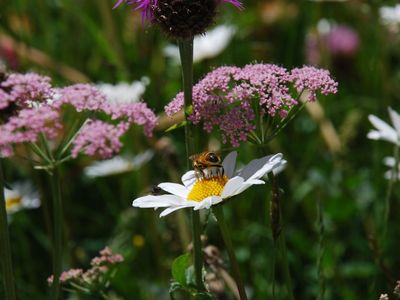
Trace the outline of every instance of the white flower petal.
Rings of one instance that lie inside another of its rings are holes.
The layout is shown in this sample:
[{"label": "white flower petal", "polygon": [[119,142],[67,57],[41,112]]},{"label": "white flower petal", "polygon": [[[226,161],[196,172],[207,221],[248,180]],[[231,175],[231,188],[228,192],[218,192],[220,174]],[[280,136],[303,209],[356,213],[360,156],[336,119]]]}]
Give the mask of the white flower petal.
[{"label": "white flower petal", "polygon": [[194,210],[205,209],[210,209],[211,206],[219,203],[223,201],[223,198],[219,196],[211,196],[206,198],[197,204],[194,208]]},{"label": "white flower petal", "polygon": [[180,209],[185,208],[187,207],[185,206],[178,206],[174,207],[171,207],[167,208],[161,212],[163,213],[160,214],[160,218],[163,217],[164,217],[173,212]]},{"label": "white flower petal", "polygon": [[167,182],[165,183],[161,183],[157,186],[160,188],[165,191],[169,193],[183,198],[187,198],[188,194],[189,194],[189,190],[183,185],[175,183],[171,183]]},{"label": "white flower petal", "polygon": [[258,179],[250,179],[246,181],[246,184],[256,185],[265,184],[265,181]]},{"label": "white flower petal", "polygon": [[242,177],[236,176],[232,178],[228,180],[228,181],[225,185],[223,190],[221,194],[221,197],[225,199],[231,197],[236,194],[235,193],[241,186],[243,184],[244,180]]},{"label": "white flower petal", "polygon": [[373,139],[379,139],[388,141],[393,143],[397,143],[398,137],[398,136],[395,130],[389,125],[385,122],[379,118],[373,115],[369,115],[368,118],[369,120],[376,129],[378,129],[378,132],[373,131],[368,134],[367,137]]},{"label": "white flower petal", "polygon": [[282,159],[282,154],[277,154],[263,157],[259,159],[252,160],[248,165],[246,165],[239,175],[241,177],[246,181],[249,179],[257,179],[261,178],[265,174],[273,170],[274,168],[279,166]]},{"label": "white flower petal", "polygon": [[400,115],[390,107],[388,109],[390,118],[391,118],[392,123],[397,132],[397,136],[399,136],[400,134]]},{"label": "white flower petal", "polygon": [[393,167],[395,164],[395,158],[393,157],[385,157],[383,161],[384,165],[385,165],[389,167]]},{"label": "white flower petal", "polygon": [[226,156],[222,163],[223,169],[224,167],[224,173],[228,178],[232,178],[233,176],[236,164],[237,153],[236,151],[232,151]]},{"label": "white flower petal", "polygon": [[193,186],[197,180],[194,169],[187,172],[181,177],[181,180],[185,187],[189,189],[190,190]]},{"label": "white flower petal", "polygon": [[136,207],[147,208],[153,208],[164,207],[177,206],[182,205],[183,202],[184,204],[185,199],[183,199],[175,195],[161,195],[157,196],[151,195],[150,195],[138,198],[133,201],[132,206]]}]

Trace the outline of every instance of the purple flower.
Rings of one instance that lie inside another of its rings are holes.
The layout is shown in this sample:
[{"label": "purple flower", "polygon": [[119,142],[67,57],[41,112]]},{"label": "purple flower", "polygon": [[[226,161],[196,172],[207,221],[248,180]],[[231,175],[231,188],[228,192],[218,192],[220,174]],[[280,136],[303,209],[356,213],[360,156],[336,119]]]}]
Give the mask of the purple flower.
[{"label": "purple flower", "polygon": [[[240,142],[246,141],[250,132],[256,129],[255,121],[258,113],[260,117],[267,115],[273,118],[284,119],[292,108],[298,103],[289,90],[293,85],[299,94],[306,89],[310,92],[309,100],[313,102],[316,98],[316,93],[320,91],[324,95],[337,92],[337,84],[330,76],[328,71],[309,67],[297,68],[289,72],[284,68],[270,64],[249,64],[242,68],[234,67],[220,67],[209,73],[198,83],[193,88],[193,108],[189,120],[196,124],[202,122],[204,131],[210,132],[217,127],[221,132],[223,144],[229,142],[235,147],[239,146]],[[165,108],[167,115],[171,115],[181,110],[184,104],[183,93],[179,93]]]},{"label": "purple flower", "polygon": [[343,25],[334,27],[327,35],[326,38],[328,49],[331,54],[335,56],[343,56],[350,57],[354,55],[358,50],[360,43],[359,37],[356,31],[350,27]]},{"label": "purple flower", "polygon": [[109,103],[104,106],[104,111],[112,116],[113,119],[120,119],[127,122],[145,126],[144,127],[144,133],[148,136],[152,136],[152,132],[157,124],[157,117],[152,110],[148,108],[147,104],[142,102],[135,103]]},{"label": "purple flower", "polygon": [[8,76],[6,80],[0,83],[0,90],[3,94],[3,96],[0,93],[0,99],[3,97],[6,92],[9,96],[9,102],[17,102],[17,105],[23,107],[29,106],[31,101],[39,102],[43,102],[48,99],[51,98],[54,92],[51,85],[51,79],[46,76],[42,76],[34,73],[20,74],[16,73]]},{"label": "purple flower", "polygon": [[98,120],[89,120],[81,129],[73,143],[73,147],[71,153],[72,157],[76,158],[80,152],[84,152],[86,155],[93,156],[97,155],[103,158],[110,158],[121,149],[122,145],[120,138],[129,128],[129,123],[122,122],[115,126]]},{"label": "purple flower", "polygon": [[11,156],[12,154],[11,145],[16,144],[20,144],[29,142],[33,143],[37,141],[39,134],[43,134],[50,139],[54,139],[58,134],[62,126],[59,116],[59,112],[46,105],[41,107],[28,108],[20,110],[18,114],[9,118],[5,124],[0,125],[0,148],[3,156]]},{"label": "purple flower", "polygon": [[67,104],[71,105],[75,108],[77,112],[81,112],[85,110],[92,111],[101,111],[106,103],[106,96],[99,90],[95,87],[89,84],[77,84],[57,90],[59,98],[54,101],[54,106],[60,108],[64,105]]},{"label": "purple flower", "polygon": [[157,123],[157,118],[153,111],[149,109],[145,103],[112,103],[107,101],[105,95],[95,87],[89,84],[78,84],[58,89],[53,88],[50,83],[50,78],[41,76],[33,73],[27,74],[13,74],[0,83],[0,133],[0,154],[3,158],[13,155],[12,147],[24,143],[36,143],[40,133],[48,139],[55,139],[59,142],[65,138],[63,130],[63,121],[64,107],[68,105],[73,107],[78,115],[90,110],[92,117],[114,119],[112,125],[99,120],[90,120],[81,131],[73,143],[74,147],[72,155],[74,158],[81,151],[89,155],[98,155],[105,158],[120,150],[122,145],[119,139],[128,129],[133,124],[143,125],[146,136],[151,136],[153,130]]},{"label": "purple flower", "polygon": [[[135,10],[139,10],[141,12],[142,18],[143,21],[152,20],[154,16],[152,10],[152,6],[157,6],[157,4],[158,0],[118,0],[113,7],[114,10],[116,8],[125,2],[129,5],[133,5],[135,8]],[[214,0],[218,2],[223,2],[230,3],[240,9],[244,9],[242,3],[238,0]]]},{"label": "purple flower", "polygon": [[322,69],[318,69],[314,67],[309,66],[305,66],[301,68],[296,68],[291,71],[290,79],[294,84],[298,92],[300,92],[306,89],[310,92],[308,101],[316,101],[316,94],[319,90],[323,95],[334,94],[337,92],[337,88],[338,84],[331,77],[329,71]]}]

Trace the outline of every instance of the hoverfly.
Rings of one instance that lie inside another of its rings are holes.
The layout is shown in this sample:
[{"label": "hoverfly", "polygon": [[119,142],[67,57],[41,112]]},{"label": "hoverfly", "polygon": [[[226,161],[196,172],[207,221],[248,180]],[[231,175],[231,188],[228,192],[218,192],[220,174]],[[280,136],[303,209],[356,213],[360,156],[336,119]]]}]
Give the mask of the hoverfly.
[{"label": "hoverfly", "polygon": [[220,156],[216,152],[207,151],[199,154],[196,154],[189,157],[193,162],[193,167],[195,171],[198,178],[206,178],[213,175],[213,169],[216,173],[214,175],[220,176],[224,176],[224,169],[222,165],[222,161]]}]

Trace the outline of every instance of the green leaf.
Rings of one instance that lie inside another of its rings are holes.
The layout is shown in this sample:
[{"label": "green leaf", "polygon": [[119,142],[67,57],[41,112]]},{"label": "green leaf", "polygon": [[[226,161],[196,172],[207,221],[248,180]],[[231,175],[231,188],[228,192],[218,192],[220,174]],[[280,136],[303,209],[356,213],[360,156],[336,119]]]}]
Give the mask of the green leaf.
[{"label": "green leaf", "polygon": [[175,124],[166,129],[165,132],[169,132],[178,128],[183,127],[187,125],[187,121],[185,121],[187,120],[183,121],[177,124]]},{"label": "green leaf", "polygon": [[184,286],[186,286],[186,270],[189,266],[191,257],[189,253],[182,255],[175,259],[172,265],[172,275],[174,280],[180,284]]}]

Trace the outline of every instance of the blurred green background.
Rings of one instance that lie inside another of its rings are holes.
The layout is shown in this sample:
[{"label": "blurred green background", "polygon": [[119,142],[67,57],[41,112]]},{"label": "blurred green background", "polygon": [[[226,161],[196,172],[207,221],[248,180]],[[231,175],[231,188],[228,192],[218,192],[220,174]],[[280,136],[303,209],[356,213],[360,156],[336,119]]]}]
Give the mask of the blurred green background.
[{"label": "blurred green background", "polygon": [[[195,82],[213,68],[224,64],[241,66],[254,61],[277,64],[290,68],[307,64],[307,40],[313,35],[318,42],[315,51],[319,52],[318,66],[328,69],[339,83],[339,94],[328,97],[320,97],[318,111],[312,108],[303,111],[270,145],[271,152],[283,152],[289,166],[279,177],[284,194],[283,213],[290,267],[296,299],[379,299],[379,294],[393,290],[393,280],[400,280],[400,257],[397,252],[400,246],[398,216],[400,209],[398,186],[394,187],[387,239],[385,243],[377,243],[383,218],[383,208],[388,182],[383,175],[387,169],[382,163],[383,158],[393,153],[391,144],[367,140],[366,135],[371,126],[367,118],[370,113],[388,121],[387,106],[400,110],[400,25],[385,26],[380,15],[382,5],[395,5],[397,1],[244,1],[245,10],[239,11],[230,5],[223,5],[215,24],[232,24],[238,29],[227,48],[219,55],[195,64]],[[142,25],[139,13],[127,6],[112,10],[113,0],[14,0],[0,2],[0,58],[10,71],[24,72],[33,71],[51,76],[56,84],[62,85],[85,81],[114,83],[137,80],[145,76],[151,78],[143,98],[156,113],[162,113],[164,107],[181,89],[181,68],[163,55],[163,48],[171,42],[155,27]],[[87,157],[68,163],[63,170],[63,192],[65,216],[65,269],[88,266],[91,257],[107,244],[126,257],[113,280],[109,293],[115,299],[168,299],[171,264],[175,257],[186,251],[185,239],[177,224],[179,218],[191,233],[187,213],[159,219],[157,211],[131,208],[132,199],[150,192],[154,184],[166,181],[177,181],[186,164],[183,128],[168,133],[158,130],[152,139],[146,139],[133,129],[125,141],[124,152],[136,154],[150,148],[155,149],[155,157],[139,170],[120,175],[88,180],[81,171],[90,161]],[[21,211],[13,215],[10,225],[12,247],[19,299],[44,299],[48,293],[46,278],[51,274],[50,211],[50,192],[42,173],[33,170],[25,160],[6,160],[6,177],[9,182],[31,178],[43,198],[40,209]],[[227,205],[228,217],[243,277],[251,299],[272,299],[272,279],[273,252],[269,218],[269,185],[254,187]],[[323,42],[323,31],[336,25],[347,25],[358,35],[359,44],[351,54],[334,56]],[[218,228],[212,218],[205,214],[207,243],[217,246],[226,262],[227,258]],[[278,260],[276,279],[276,299],[287,299],[285,284]],[[258,156],[257,149],[248,144],[238,148],[240,161],[245,163]],[[197,144],[207,145],[205,134]],[[217,141],[220,135],[216,134],[209,138]]]}]

